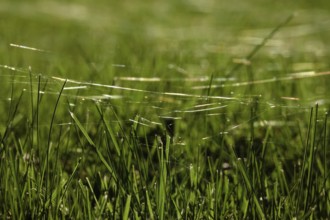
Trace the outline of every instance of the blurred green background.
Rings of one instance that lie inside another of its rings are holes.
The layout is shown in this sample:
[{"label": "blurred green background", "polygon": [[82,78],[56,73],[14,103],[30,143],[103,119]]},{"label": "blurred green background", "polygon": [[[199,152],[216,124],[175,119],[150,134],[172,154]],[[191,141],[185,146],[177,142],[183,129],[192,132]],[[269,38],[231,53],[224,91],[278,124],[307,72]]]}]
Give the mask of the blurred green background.
[{"label": "blurred green background", "polygon": [[[148,76],[152,75],[162,77],[169,71],[168,64],[174,64],[181,67],[191,73],[200,75],[214,73],[221,76],[231,63],[232,59],[244,57],[275,27],[293,13],[297,15],[289,24],[277,33],[261,51],[263,67],[273,61],[265,61],[265,53],[271,60],[290,57],[298,65],[291,68],[298,70],[312,68],[326,69],[329,65],[323,62],[324,56],[328,56],[330,22],[329,5],[328,1],[264,1],[258,0],[248,1],[234,0],[229,2],[212,0],[150,1],[38,1],[0,1],[1,31],[0,53],[5,55],[0,57],[0,63],[25,68],[31,66],[35,72],[50,75],[63,76],[88,81],[100,81],[110,83],[114,76],[136,75]],[[43,53],[11,47],[10,44],[18,44],[48,51],[51,53]],[[129,70],[116,67],[112,64],[123,64],[132,68]],[[311,60],[312,64],[300,65]]]}]

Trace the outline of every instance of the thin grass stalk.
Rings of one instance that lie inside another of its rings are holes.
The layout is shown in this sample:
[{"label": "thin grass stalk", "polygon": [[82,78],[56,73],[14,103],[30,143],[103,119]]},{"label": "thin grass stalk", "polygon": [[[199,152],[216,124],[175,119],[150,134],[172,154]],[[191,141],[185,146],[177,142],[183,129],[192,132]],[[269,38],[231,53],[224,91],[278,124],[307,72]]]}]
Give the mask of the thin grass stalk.
[{"label": "thin grass stalk", "polygon": [[163,220],[165,216],[164,217],[165,211],[165,207],[166,189],[165,191],[166,184],[167,178],[166,180],[167,175],[166,164],[164,157],[164,146],[162,142],[158,136],[158,148],[159,168],[159,175],[158,194],[158,208],[157,206],[158,214],[158,218],[161,220]]},{"label": "thin grass stalk", "polygon": [[[208,88],[207,91],[207,97],[209,97],[211,93],[211,91],[213,80],[214,75],[212,73],[211,75]],[[207,99],[208,101],[208,98]]]},{"label": "thin grass stalk", "polygon": [[117,176],[113,169],[106,160],[103,155],[100,151],[96,146],[95,144],[88,134],[88,133],[84,127],[82,125],[78,119],[75,115],[74,113],[70,112],[70,115],[76,124],[79,129],[82,133],[90,145],[91,146],[94,148],[99,158],[105,166],[117,183]]},{"label": "thin grass stalk", "polygon": [[[295,14],[291,14],[281,23],[276,27],[264,38],[263,38],[262,42],[252,49],[249,54],[245,57],[245,60],[250,61],[257,53],[260,49],[264,47],[267,42],[281,29],[289,23],[295,16]],[[225,75],[227,76],[231,76],[242,67],[242,63],[238,63]]]},{"label": "thin grass stalk", "polygon": [[151,219],[155,219],[154,214],[154,213],[151,202],[149,195],[148,190],[145,190],[146,204],[148,212],[146,213],[149,213],[149,218]]},{"label": "thin grass stalk", "polygon": [[[303,160],[302,167],[299,180],[300,183],[298,184],[300,185],[298,190],[296,202],[295,209],[295,216],[299,216],[298,215],[300,204],[299,204],[302,200],[302,194],[304,186],[305,168],[307,161],[307,150],[310,140],[310,135],[312,123],[313,113],[313,108],[312,106],[310,113],[308,129],[307,133],[306,142],[304,150]],[[304,202],[306,202],[306,198],[305,197]],[[305,205],[304,206],[305,208]]]},{"label": "thin grass stalk", "polygon": [[9,168],[8,166],[11,176],[11,178],[9,178],[13,181],[10,185],[10,187],[14,186],[14,188],[12,192],[11,190],[10,201],[11,199],[11,204],[10,206],[13,216],[14,219],[19,219],[19,215],[23,213],[22,199],[21,197],[22,193],[21,189],[21,185],[18,179],[18,174],[15,162],[16,162],[15,158],[12,154],[11,150],[9,150]]},{"label": "thin grass stalk", "polygon": [[[58,168],[58,163],[60,158],[59,157],[59,152],[60,144],[61,142],[59,141],[57,147],[56,146],[55,159],[55,163],[54,170],[56,173],[56,178],[54,178],[53,184],[54,184],[53,188],[56,189],[59,185],[60,187],[61,175],[57,172]],[[59,203],[59,196],[57,196],[56,199],[55,204],[58,205]],[[62,133],[62,127],[60,128],[59,139],[60,140]]]},{"label": "thin grass stalk", "polygon": [[245,184],[247,188],[247,190],[252,196],[252,200],[254,205],[255,205],[257,213],[260,219],[265,219],[265,216],[258,199],[255,193],[255,189],[254,189],[252,184],[245,167],[242,161],[242,159],[238,159],[237,161],[237,165],[240,172],[243,178]]},{"label": "thin grass stalk", "polygon": [[[59,101],[63,92],[67,81],[64,81],[64,82],[60,91],[57,98],[52,116],[48,135],[48,139],[46,155],[46,166],[45,170],[46,174],[45,193],[44,204],[44,212],[46,209],[47,208],[49,207],[45,207],[46,202],[51,198],[48,198],[49,194],[48,190],[49,190],[50,179],[49,164],[49,156],[51,144],[51,137],[53,129],[53,124],[54,126],[56,112],[58,107]],[[44,180],[44,172],[42,175],[41,182],[45,181]],[[49,204],[52,205],[52,203]]]},{"label": "thin grass stalk", "polygon": [[304,213],[306,213],[309,203],[310,205],[310,200],[314,199],[312,197],[311,199],[312,183],[312,177],[314,172],[312,171],[314,170],[313,168],[315,157],[316,147],[315,142],[316,144],[316,132],[317,128],[318,110],[318,105],[317,103],[315,108],[314,123],[314,127],[312,143],[310,145],[309,157],[308,162],[307,184],[307,194],[305,202]]},{"label": "thin grass stalk", "polygon": [[[33,91],[32,73],[31,67],[29,67],[29,71],[30,85],[30,93],[31,109],[31,126],[33,129],[34,110],[34,106]],[[33,145],[34,141],[34,133],[32,128],[31,137],[31,142]]]},{"label": "thin grass stalk", "polygon": [[[36,136],[37,134],[36,141],[37,141],[36,144],[36,148],[39,152],[40,148],[40,137],[39,120],[39,114],[40,108],[41,96],[40,98],[41,91],[41,87],[40,89],[41,83],[41,77],[39,74],[38,78],[38,82],[37,97],[37,104],[35,117],[36,119]],[[33,131],[32,132],[33,134]]]},{"label": "thin grass stalk", "polygon": [[103,123],[106,129],[107,134],[110,136],[115,148],[117,155],[120,156],[121,154],[120,148],[114,132],[111,126],[109,126],[101,109],[99,105],[97,103],[96,105],[97,109],[101,117]]},{"label": "thin grass stalk", "polygon": [[325,115],[324,126],[324,131],[323,148],[324,162],[324,166],[323,164],[324,170],[324,178],[323,176],[324,180],[324,183],[326,183],[327,177],[327,154],[326,150],[327,142],[327,125],[328,113],[327,111]]},{"label": "thin grass stalk", "polygon": [[95,194],[92,186],[88,177],[85,178],[88,186],[91,192],[96,205],[97,205],[97,209],[99,210],[100,209],[100,205],[98,201],[98,199]]},{"label": "thin grass stalk", "polygon": [[81,191],[85,202],[81,203],[83,204],[85,213],[83,214],[87,217],[88,215],[88,219],[92,220],[93,219],[92,216],[91,205],[91,201],[88,199],[90,198],[89,193],[87,186],[84,185],[80,179],[78,182],[79,187]]}]

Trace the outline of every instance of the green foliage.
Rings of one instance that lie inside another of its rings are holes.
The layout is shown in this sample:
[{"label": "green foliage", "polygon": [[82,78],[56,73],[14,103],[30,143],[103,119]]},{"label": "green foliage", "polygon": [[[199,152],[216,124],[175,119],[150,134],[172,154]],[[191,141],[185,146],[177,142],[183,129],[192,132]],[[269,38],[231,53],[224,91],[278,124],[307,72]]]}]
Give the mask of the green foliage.
[{"label": "green foliage", "polygon": [[[235,0],[231,4],[212,1],[141,1],[133,4],[128,1],[69,1],[34,1],[27,3],[20,1],[1,1],[0,84],[0,219],[325,219],[330,216],[329,145],[329,122],[328,117],[330,98],[327,91],[330,84],[328,14],[325,7],[320,8],[305,2],[300,5],[280,1],[270,5],[258,0],[250,2]],[[319,1],[322,6],[329,5],[326,1]],[[301,12],[296,16],[291,16],[296,10]]]}]

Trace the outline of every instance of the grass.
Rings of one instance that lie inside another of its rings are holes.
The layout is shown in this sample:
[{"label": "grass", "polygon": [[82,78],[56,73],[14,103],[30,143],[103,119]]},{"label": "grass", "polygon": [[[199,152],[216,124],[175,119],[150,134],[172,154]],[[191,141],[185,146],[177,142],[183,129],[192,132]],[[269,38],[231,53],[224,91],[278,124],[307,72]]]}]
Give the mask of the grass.
[{"label": "grass", "polygon": [[[250,4],[237,0],[231,4],[208,1],[170,1],[163,3],[148,1],[131,4],[125,1],[110,3],[101,0],[97,5],[87,0],[82,2],[34,1],[30,4],[19,1],[5,1],[1,3],[1,26],[0,61],[1,92],[0,119],[0,218],[5,219],[251,219],[328,219],[330,215],[329,183],[329,96],[327,91],[329,83],[329,40],[327,1],[318,1],[319,5],[281,3],[274,3],[271,7],[257,0]],[[299,15],[290,17],[297,10]]]}]

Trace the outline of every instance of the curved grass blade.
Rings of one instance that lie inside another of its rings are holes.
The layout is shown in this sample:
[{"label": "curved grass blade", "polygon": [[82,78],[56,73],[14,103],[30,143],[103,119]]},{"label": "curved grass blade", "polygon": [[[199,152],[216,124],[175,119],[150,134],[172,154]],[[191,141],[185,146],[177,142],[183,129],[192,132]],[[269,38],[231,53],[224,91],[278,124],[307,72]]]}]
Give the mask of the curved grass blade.
[{"label": "curved grass blade", "polygon": [[95,146],[95,144],[94,143],[88,134],[86,130],[82,125],[78,119],[74,114],[73,112],[69,112],[70,114],[70,115],[78,127],[85,137],[89,144],[93,146],[94,148]]},{"label": "curved grass blade", "polygon": [[64,82],[60,91],[57,98],[53,112],[48,135],[48,139],[46,157],[46,165],[44,171],[43,169],[42,181],[44,180],[44,176],[46,173],[46,192],[44,205],[48,199],[48,192],[50,180],[50,178],[49,173],[50,175],[49,168],[49,156],[51,145],[51,136],[53,132],[53,127],[55,119],[56,112],[59,104],[59,101],[61,97],[65,87],[67,80]]},{"label": "curved grass blade", "polygon": [[83,134],[90,145],[93,146],[97,153],[97,154],[102,162],[106,167],[111,174],[115,180],[116,182],[117,180],[117,176],[109,164],[103,156],[102,154],[96,146],[95,144],[88,134],[86,130],[82,125],[78,119],[74,114],[73,112],[70,112],[70,114],[72,118],[80,130]]},{"label": "curved grass blade", "polygon": [[113,143],[118,156],[120,156],[121,152],[120,154],[120,148],[114,132],[112,128],[107,122],[107,120],[106,120],[104,115],[99,105],[97,103],[96,105],[97,109],[102,119],[102,121],[106,129],[107,134],[110,135],[111,139]]}]

